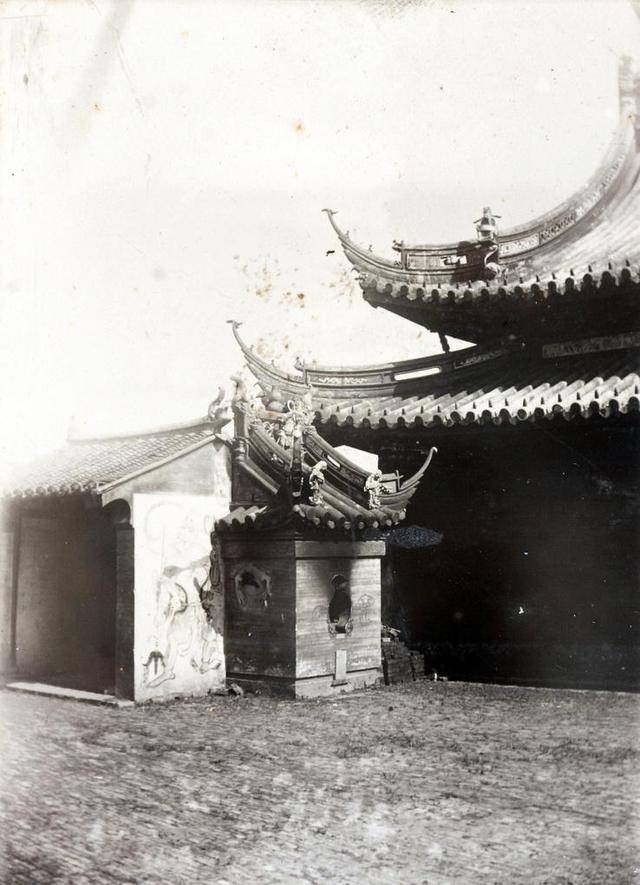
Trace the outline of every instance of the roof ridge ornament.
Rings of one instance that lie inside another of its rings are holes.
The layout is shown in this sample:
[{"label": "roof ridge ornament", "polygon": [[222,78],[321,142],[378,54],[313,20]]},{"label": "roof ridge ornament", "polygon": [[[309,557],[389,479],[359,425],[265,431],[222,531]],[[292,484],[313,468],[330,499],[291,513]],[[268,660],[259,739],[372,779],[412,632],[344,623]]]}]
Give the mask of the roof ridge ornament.
[{"label": "roof ridge ornament", "polygon": [[218,386],[218,393],[212,402],[209,404],[207,414],[208,420],[213,426],[218,433],[227,424],[232,420],[233,416],[230,410],[230,402],[226,394],[224,386]]},{"label": "roof ridge ornament", "polygon": [[484,206],[481,217],[474,221],[478,242],[483,243],[495,244],[498,240],[498,225],[497,220],[502,216],[494,214],[489,206]]},{"label": "roof ridge ornament", "polygon": [[308,480],[310,490],[309,503],[315,506],[326,506],[322,492],[322,487],[325,481],[324,474],[328,466],[327,460],[320,460],[312,467]]},{"label": "roof ridge ornament", "polygon": [[381,505],[381,496],[388,493],[382,480],[382,471],[378,468],[366,478],[364,485],[364,489],[368,494],[368,503],[369,509],[379,509]]}]

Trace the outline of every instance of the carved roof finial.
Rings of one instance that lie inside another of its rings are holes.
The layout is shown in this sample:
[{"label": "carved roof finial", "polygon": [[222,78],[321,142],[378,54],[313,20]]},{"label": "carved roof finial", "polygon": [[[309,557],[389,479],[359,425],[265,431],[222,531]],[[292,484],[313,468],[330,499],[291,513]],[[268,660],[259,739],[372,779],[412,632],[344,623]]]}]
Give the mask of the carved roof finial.
[{"label": "carved roof finial", "polygon": [[497,220],[501,216],[493,214],[489,206],[485,206],[481,217],[474,222],[476,228],[477,238],[480,243],[493,243],[497,242],[498,227]]},{"label": "carved roof finial", "polygon": [[218,393],[214,400],[210,404],[208,408],[208,419],[213,424],[216,431],[220,430],[233,418],[229,408],[229,403],[226,399],[226,393],[224,387],[219,386]]}]

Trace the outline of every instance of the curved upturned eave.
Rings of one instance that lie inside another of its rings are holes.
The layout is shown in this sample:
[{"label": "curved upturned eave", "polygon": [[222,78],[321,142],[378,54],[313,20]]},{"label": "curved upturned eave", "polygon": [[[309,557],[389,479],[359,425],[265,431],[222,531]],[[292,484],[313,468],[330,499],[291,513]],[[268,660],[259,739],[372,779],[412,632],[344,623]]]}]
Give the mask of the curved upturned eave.
[{"label": "curved upturned eave", "polygon": [[[550,223],[570,209],[603,183],[614,170],[622,170],[625,160],[638,154],[635,143],[635,113],[630,104],[626,104],[617,127],[607,150],[597,169],[588,181],[568,198],[550,210],[524,223],[501,231],[498,238],[500,243],[525,236],[533,232],[538,228]],[[619,176],[615,176],[603,189],[601,199],[610,191],[615,180]]]},{"label": "curved upturned eave", "polygon": [[[315,429],[311,429],[307,437],[307,445],[313,441],[312,449],[314,457],[321,457],[327,462],[326,476],[333,489],[337,492],[342,486],[343,492],[357,501],[366,502],[367,494],[364,490],[364,484],[369,473],[345,457],[319,434]],[[437,449],[432,448],[419,469],[412,475],[403,481],[397,491],[386,494],[381,498],[382,506],[397,511],[403,511],[414,494]]]},{"label": "curved upturned eave", "polygon": [[[624,103],[621,117],[621,121],[608,150],[598,169],[585,185],[553,209],[523,224],[502,231],[497,239],[501,248],[500,264],[511,268],[524,260],[535,260],[570,242],[580,230],[594,226],[602,216],[612,212],[626,197],[640,169],[640,153],[636,147],[635,112],[630,103]],[[450,267],[430,267],[425,270],[403,268],[400,263],[389,260],[357,245],[336,223],[333,210],[324,209],[337,235],[347,258],[360,273],[403,282],[436,281],[449,279],[455,271]],[[407,250],[421,251],[433,258],[461,255],[460,243],[442,243],[403,247]],[[526,243],[556,224],[560,230],[541,243]],[[468,245],[467,253],[472,253],[477,245],[467,237]],[[576,213],[576,218],[567,224],[567,213]],[[626,188],[619,186],[626,183]]]},{"label": "curved upturned eave", "polygon": [[302,376],[294,376],[268,363],[254,352],[242,339],[238,331],[241,323],[236,321],[229,321],[232,326],[233,334],[245,358],[248,368],[266,390],[274,387],[301,395],[307,392],[308,387]]},{"label": "curved upturned eave", "polygon": [[[360,517],[365,517],[371,513],[365,483],[370,473],[347,458],[319,434],[314,427],[309,427],[304,436],[304,448],[316,463],[325,460],[323,493],[328,503],[342,507],[347,506],[355,509]],[[286,450],[259,425],[254,423],[250,428],[248,458],[241,462],[240,466],[269,493],[273,494],[284,485],[291,465],[291,450]],[[401,483],[397,491],[384,495],[381,509],[401,514],[414,494],[436,451],[433,447],[419,469]],[[304,475],[309,476],[312,466],[303,460],[301,466]],[[255,417],[261,420],[258,412]]]},{"label": "curved upturned eave", "polygon": [[415,359],[358,366],[325,367],[304,365],[301,376],[293,376],[266,363],[243,341],[236,328],[241,324],[236,323],[233,329],[235,337],[245,357],[247,366],[266,393],[275,387],[285,396],[300,397],[312,390],[315,400],[338,400],[355,395],[363,399],[368,397],[393,396],[400,385],[407,387],[418,383],[422,386],[429,383],[429,378],[437,378],[441,373],[460,368],[468,362],[472,365],[479,360],[486,361],[503,357],[507,351],[503,349],[487,350],[474,345],[444,354],[437,354]]}]

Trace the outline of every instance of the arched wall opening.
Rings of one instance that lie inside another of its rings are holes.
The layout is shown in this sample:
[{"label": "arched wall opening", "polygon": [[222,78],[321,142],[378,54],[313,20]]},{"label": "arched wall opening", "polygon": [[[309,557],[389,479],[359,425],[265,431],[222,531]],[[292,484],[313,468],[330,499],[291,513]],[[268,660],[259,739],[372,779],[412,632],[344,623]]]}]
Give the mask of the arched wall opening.
[{"label": "arched wall opening", "polygon": [[331,581],[332,595],[330,600],[328,614],[330,627],[334,633],[347,633],[351,621],[352,607],[351,593],[348,579],[341,573],[335,575]]}]

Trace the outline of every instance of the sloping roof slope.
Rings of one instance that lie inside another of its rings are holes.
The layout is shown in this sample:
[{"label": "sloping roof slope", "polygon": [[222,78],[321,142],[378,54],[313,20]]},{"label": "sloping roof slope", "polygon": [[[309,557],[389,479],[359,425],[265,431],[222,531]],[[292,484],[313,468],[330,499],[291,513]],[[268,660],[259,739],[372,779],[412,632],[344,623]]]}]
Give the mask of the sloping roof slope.
[{"label": "sloping roof slope", "polygon": [[64,447],[29,464],[17,472],[13,480],[3,491],[4,496],[25,497],[87,493],[98,494],[106,488],[129,476],[163,464],[214,439],[215,431],[213,424],[203,422],[189,426],[182,426],[128,436],[107,438],[69,441]]},{"label": "sloping roof slope", "polygon": [[640,409],[640,354],[636,349],[554,357],[552,350],[547,359],[530,359],[526,353],[498,357],[464,371],[420,379],[418,391],[409,382],[382,396],[357,397],[352,394],[340,399],[324,399],[317,402],[316,423],[369,428],[383,427],[448,427],[462,424],[491,423],[515,423],[563,417],[569,420],[599,416],[607,419],[623,414],[637,414]]}]

